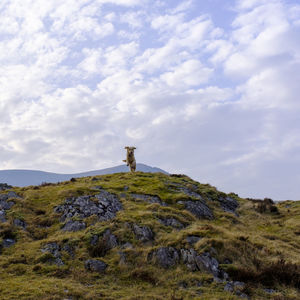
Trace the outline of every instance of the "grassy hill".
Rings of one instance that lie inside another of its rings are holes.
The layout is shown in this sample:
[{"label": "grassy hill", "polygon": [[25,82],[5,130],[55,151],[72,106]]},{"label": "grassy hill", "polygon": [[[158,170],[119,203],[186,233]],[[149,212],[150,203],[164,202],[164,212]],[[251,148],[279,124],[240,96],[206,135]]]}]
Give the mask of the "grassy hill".
[{"label": "grassy hill", "polygon": [[160,173],[146,173],[138,172],[134,174],[125,173],[79,178],[57,184],[45,184],[20,188],[3,189],[0,194],[0,299],[243,299],[300,299],[300,202],[287,201],[274,204],[269,198],[262,201],[240,198],[235,194],[226,194],[207,184],[201,184],[183,175],[168,175]]}]

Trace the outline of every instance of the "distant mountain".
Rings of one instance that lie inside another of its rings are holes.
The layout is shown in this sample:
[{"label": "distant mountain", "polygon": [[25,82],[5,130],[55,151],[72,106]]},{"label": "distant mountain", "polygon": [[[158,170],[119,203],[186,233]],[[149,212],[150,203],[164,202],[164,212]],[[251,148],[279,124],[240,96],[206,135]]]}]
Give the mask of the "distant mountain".
[{"label": "distant mountain", "polygon": [[[129,168],[125,164],[110,168],[73,174],[61,174],[41,171],[35,170],[0,170],[0,183],[6,183],[13,186],[20,186],[20,187],[32,185],[38,185],[44,182],[53,183],[70,180],[72,178],[91,176],[119,173],[124,172],[128,172]],[[167,174],[167,172],[161,169],[155,167],[151,167],[145,164],[137,163],[137,171],[155,173],[159,172]]]}]

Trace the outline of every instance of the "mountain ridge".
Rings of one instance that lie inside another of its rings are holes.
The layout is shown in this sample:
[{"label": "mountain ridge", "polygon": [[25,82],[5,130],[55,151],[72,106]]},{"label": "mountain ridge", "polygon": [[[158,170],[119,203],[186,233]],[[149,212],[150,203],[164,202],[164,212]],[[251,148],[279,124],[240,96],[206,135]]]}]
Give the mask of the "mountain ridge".
[{"label": "mountain ridge", "polygon": [[[55,183],[72,179],[70,178],[75,178],[91,176],[110,174],[128,172],[129,168],[125,165],[119,165],[114,167],[97,170],[75,173],[57,173],[38,170],[15,169],[9,170],[0,170],[0,182],[5,183],[9,185],[22,187],[27,186],[34,185],[38,185],[44,183]],[[147,164],[137,163],[137,171],[147,172],[152,173],[160,172],[166,174],[167,172],[159,168],[146,165]]]}]

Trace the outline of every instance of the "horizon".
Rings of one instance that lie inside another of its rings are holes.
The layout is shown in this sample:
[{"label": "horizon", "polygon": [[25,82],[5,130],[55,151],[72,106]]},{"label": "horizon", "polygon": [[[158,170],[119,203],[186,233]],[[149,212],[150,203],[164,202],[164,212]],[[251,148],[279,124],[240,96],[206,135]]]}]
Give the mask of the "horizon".
[{"label": "horizon", "polygon": [[233,192],[255,198],[300,199],[299,183],[300,179],[300,103],[298,97],[300,90],[300,2],[295,0],[176,0],[172,1],[160,0],[70,0],[66,2],[37,0],[2,0],[0,6],[0,131],[0,169],[31,169],[70,174],[83,170],[109,168],[125,158],[124,145],[137,145],[136,159],[172,173],[183,173],[200,182],[206,182],[225,192]]}]

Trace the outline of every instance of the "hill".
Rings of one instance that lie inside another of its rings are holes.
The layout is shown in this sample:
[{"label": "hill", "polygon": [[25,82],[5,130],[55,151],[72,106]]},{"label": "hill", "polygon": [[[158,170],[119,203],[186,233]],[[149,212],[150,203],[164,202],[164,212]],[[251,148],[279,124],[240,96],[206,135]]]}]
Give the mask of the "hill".
[{"label": "hill", "polygon": [[[22,187],[32,185],[38,185],[44,183],[56,183],[68,180],[74,178],[90,176],[128,172],[128,168],[125,164],[114,167],[98,170],[72,174],[61,174],[41,171],[35,170],[0,170],[0,182],[4,182],[10,185]],[[137,171],[154,173],[157,172],[168,173],[158,168],[149,166],[144,164],[138,163],[137,166]]]},{"label": "hill", "polygon": [[16,187],[2,186],[4,190],[0,192],[0,299],[7,299],[236,299],[300,299],[300,230],[300,202],[287,201],[274,204],[270,199],[259,200],[239,198],[235,193],[226,194],[207,184],[198,183],[187,176],[136,172],[135,174],[123,173],[78,178],[56,184],[43,184],[38,186]]}]

